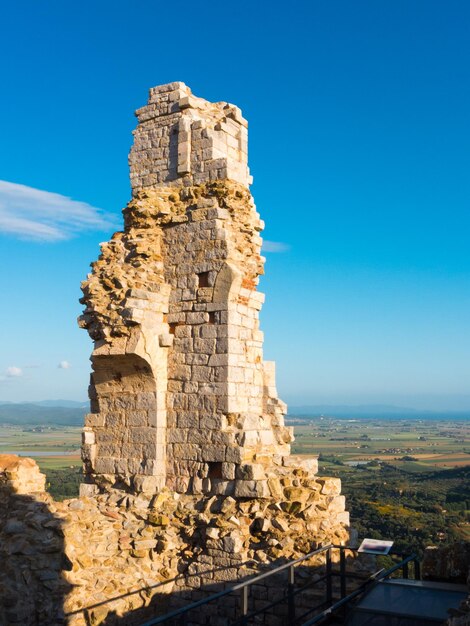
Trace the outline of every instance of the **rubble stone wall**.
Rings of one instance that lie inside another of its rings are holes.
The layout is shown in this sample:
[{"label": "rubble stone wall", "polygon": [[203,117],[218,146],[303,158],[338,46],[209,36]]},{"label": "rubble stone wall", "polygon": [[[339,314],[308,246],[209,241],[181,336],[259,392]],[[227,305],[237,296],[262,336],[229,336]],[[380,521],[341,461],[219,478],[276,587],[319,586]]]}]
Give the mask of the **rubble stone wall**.
[{"label": "rubble stone wall", "polygon": [[[304,470],[298,470],[295,476],[278,481],[278,497],[237,499],[227,496],[181,495],[164,488],[159,494],[133,494],[115,488],[94,496],[56,502],[44,490],[45,478],[31,459],[0,455],[0,624],[31,626],[118,624],[133,624],[214,593],[235,582],[311,551],[320,545],[344,543],[348,536],[348,520],[338,478],[313,478]],[[192,624],[226,624],[239,615],[239,595],[190,615]],[[251,594],[251,606],[255,607],[282,592],[283,581],[268,579],[264,585],[258,585]],[[266,624],[273,626],[284,623],[285,604],[267,618]],[[307,561],[303,567],[321,573],[324,557]],[[299,611],[312,600],[308,595],[298,601]]]}]

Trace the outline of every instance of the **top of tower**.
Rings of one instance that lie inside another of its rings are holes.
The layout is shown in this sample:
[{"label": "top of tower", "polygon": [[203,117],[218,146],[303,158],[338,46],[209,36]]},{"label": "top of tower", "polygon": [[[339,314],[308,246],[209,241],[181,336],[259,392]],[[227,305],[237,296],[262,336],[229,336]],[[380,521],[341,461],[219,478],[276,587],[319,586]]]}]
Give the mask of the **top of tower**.
[{"label": "top of tower", "polygon": [[211,103],[193,95],[189,87],[180,81],[150,88],[147,105],[137,110],[138,125],[134,133],[134,142],[129,155],[130,175],[133,194],[143,189],[161,186],[185,186],[217,180],[230,179],[248,187],[252,181],[247,164],[247,122],[243,117],[240,109],[234,105],[224,102]]}]

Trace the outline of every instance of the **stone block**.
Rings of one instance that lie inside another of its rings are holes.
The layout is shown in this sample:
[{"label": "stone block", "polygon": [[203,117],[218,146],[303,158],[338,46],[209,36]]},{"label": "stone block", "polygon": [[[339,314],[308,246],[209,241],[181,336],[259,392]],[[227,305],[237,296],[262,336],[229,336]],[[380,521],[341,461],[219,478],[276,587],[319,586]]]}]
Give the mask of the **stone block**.
[{"label": "stone block", "polygon": [[227,447],[226,450],[225,461],[231,463],[240,464],[244,459],[244,449],[240,447]]},{"label": "stone block", "polygon": [[91,428],[86,426],[83,430],[82,435],[82,441],[83,445],[90,445],[95,444],[95,434]]},{"label": "stone block", "polygon": [[172,346],[174,341],[174,337],[172,334],[168,333],[161,333],[159,336],[159,343],[160,347],[170,347]]},{"label": "stone block", "polygon": [[194,495],[198,495],[203,493],[203,479],[197,476],[192,476],[190,480],[189,489],[189,493],[193,494]]},{"label": "stone block", "polygon": [[[206,458],[207,456],[211,456],[209,452],[206,456],[206,450],[203,454],[199,446],[192,444],[172,444],[173,456],[178,459],[192,460],[195,461],[200,459],[205,460],[212,460],[216,461],[220,459],[214,458]],[[212,455],[215,456],[213,452]]]},{"label": "stone block", "polygon": [[240,554],[243,549],[243,541],[239,536],[232,533],[231,535],[223,538],[223,550],[231,554]]},{"label": "stone block", "polygon": [[155,429],[151,427],[134,427],[129,429],[128,434],[129,442],[136,444],[156,443],[156,436]]},{"label": "stone block", "polygon": [[211,444],[220,447],[234,446],[235,442],[235,436],[233,432],[229,431],[222,431],[217,429],[213,429],[210,434],[210,440]]},{"label": "stone block", "polygon": [[128,427],[148,427],[148,411],[130,411],[126,413]]},{"label": "stone block", "polygon": [[85,426],[90,428],[103,427],[104,427],[105,419],[103,414],[97,413],[90,413],[85,416]]},{"label": "stone block", "polygon": [[279,501],[283,498],[283,490],[281,486],[279,478],[269,478],[268,481],[268,486],[270,493],[272,497]]},{"label": "stone block", "polygon": [[341,495],[332,496],[328,505],[328,509],[327,509],[329,513],[340,513],[344,511],[346,503],[345,500],[345,496]]},{"label": "stone block", "polygon": [[94,466],[95,472],[101,474],[113,474],[115,470],[115,458],[100,457],[95,459]]},{"label": "stone block", "polygon": [[231,463],[223,462],[222,465],[222,478],[225,480],[234,480],[236,472],[235,471],[236,467],[235,463]]},{"label": "stone block", "polygon": [[232,496],[234,493],[235,488],[235,484],[233,480],[224,480],[212,478],[211,483],[210,493],[213,495]]},{"label": "stone block", "polygon": [[236,478],[242,480],[248,481],[257,480],[262,480],[266,478],[266,469],[262,465],[256,464],[242,464],[237,466],[236,473]]},{"label": "stone block", "polygon": [[317,482],[322,486],[321,493],[325,495],[339,495],[341,492],[341,481],[339,478],[327,477],[319,478],[318,477]]},{"label": "stone block", "polygon": [[284,496],[288,502],[299,502],[305,504],[309,499],[311,495],[311,491],[309,489],[305,489],[300,487],[296,487],[292,486],[293,487],[286,487],[284,490]]},{"label": "stone block", "polygon": [[158,542],[154,539],[137,539],[133,541],[134,545],[134,549],[137,550],[150,550],[155,548]]},{"label": "stone block", "polygon": [[79,486],[79,496],[82,497],[94,497],[98,492],[98,486],[94,484],[85,483],[81,483]]},{"label": "stone block", "polygon": [[203,461],[210,462],[221,462],[226,460],[226,447],[222,445],[215,445],[207,444],[204,448],[200,450],[201,457]]},{"label": "stone block", "polygon": [[345,526],[349,526],[350,524],[350,513],[346,511],[342,511],[344,512],[338,513],[335,517],[335,523],[338,524],[344,524]]},{"label": "stone block", "polygon": [[206,538],[215,540],[219,539],[220,532],[219,528],[212,527],[208,527],[205,532],[206,536]]},{"label": "stone block", "polygon": [[165,485],[165,476],[138,475],[133,477],[133,486],[136,491],[139,492],[151,494],[158,493]]},{"label": "stone block", "polygon": [[237,498],[266,498],[270,497],[270,491],[268,485],[267,480],[250,481],[240,480],[235,480],[235,487],[234,496]]}]

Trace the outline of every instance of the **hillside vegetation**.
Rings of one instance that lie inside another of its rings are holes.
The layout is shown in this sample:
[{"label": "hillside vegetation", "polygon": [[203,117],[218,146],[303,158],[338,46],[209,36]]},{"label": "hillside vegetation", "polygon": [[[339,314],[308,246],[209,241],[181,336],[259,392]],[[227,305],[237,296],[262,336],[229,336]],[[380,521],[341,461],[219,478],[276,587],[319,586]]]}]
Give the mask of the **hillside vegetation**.
[{"label": "hillside vegetation", "polygon": [[[361,539],[365,537],[392,539],[395,543],[395,548],[404,552],[422,552],[426,545],[443,544],[456,540],[470,540],[470,447],[467,421],[365,419],[307,418],[294,418],[296,440],[293,446],[293,453],[305,455],[320,455],[320,474],[341,477],[352,523]],[[81,480],[80,436],[85,408],[24,405],[0,405],[0,453],[11,453],[34,457],[47,476],[49,491],[57,499],[77,496]]]},{"label": "hillside vegetation", "polygon": [[294,418],[296,439],[292,451],[305,455],[319,453],[320,473],[341,477],[352,524],[358,532],[360,540],[365,537],[388,539],[395,541],[394,549],[404,552],[422,552],[427,545],[443,544],[457,540],[470,540],[470,446],[467,422],[462,420],[351,419],[347,420],[329,417],[313,418]]}]

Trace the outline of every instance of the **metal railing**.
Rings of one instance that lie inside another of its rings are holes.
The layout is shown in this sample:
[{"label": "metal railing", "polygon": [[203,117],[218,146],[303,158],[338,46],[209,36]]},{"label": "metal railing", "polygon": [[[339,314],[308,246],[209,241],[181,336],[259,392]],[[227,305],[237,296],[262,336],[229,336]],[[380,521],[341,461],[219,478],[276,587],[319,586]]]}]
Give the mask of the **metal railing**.
[{"label": "metal railing", "polygon": [[[419,562],[414,554],[404,558],[399,553],[390,555],[401,557],[401,561],[385,571],[384,567],[365,579],[353,573],[346,573],[346,552],[358,553],[356,548],[330,544],[313,551],[302,557],[236,584],[224,590],[158,617],[145,622],[140,626],[153,626],[170,623],[183,624],[188,613],[232,594],[238,594],[239,616],[228,623],[234,626],[247,626],[252,619],[273,609],[280,604],[287,605],[287,623],[291,626],[309,626],[320,622],[335,613],[345,609],[347,604],[366,591],[374,584],[390,576],[396,571],[402,569],[404,579],[409,577],[409,563],[414,562],[414,578],[420,579]],[[267,578],[277,576],[283,572],[287,572],[287,583],[282,588],[281,597],[256,610],[249,610],[251,588]],[[324,574],[301,585],[296,585],[296,568],[299,564],[325,553]],[[307,589],[314,587],[324,582],[324,599],[318,604],[309,608],[299,616],[297,609],[295,598]],[[347,594],[347,579],[358,579],[362,581],[351,593]],[[333,569],[332,550],[339,550],[339,571]],[[333,578],[339,578],[339,598],[334,599]],[[314,611],[318,613],[312,618],[308,618]]]},{"label": "metal railing", "polygon": [[382,580],[392,575],[395,571],[402,570],[404,578],[409,579],[408,563],[414,562],[414,572],[415,578],[420,576],[420,570],[419,561],[414,553],[387,570],[382,569],[371,575],[366,581],[350,594],[342,596],[340,599],[308,621],[303,623],[302,626],[312,626],[319,623],[335,613],[337,613],[342,609],[344,610],[350,602],[367,591]]}]

